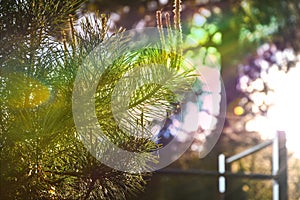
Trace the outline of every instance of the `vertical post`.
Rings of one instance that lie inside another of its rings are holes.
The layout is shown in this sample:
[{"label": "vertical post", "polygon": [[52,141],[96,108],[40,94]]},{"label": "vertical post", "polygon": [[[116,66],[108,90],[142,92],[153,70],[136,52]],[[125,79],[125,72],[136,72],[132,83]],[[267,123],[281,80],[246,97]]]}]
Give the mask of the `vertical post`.
[{"label": "vertical post", "polygon": [[220,199],[224,199],[224,197],[226,189],[226,182],[224,174],[225,172],[225,156],[224,154],[220,154],[218,158],[218,171],[220,175],[219,178],[219,187]]},{"label": "vertical post", "polygon": [[[278,136],[277,131],[276,133],[273,140],[272,155],[272,175],[276,177],[278,175],[279,169],[279,147]],[[277,179],[273,179],[273,200],[279,200],[279,184]]]},{"label": "vertical post", "polygon": [[279,155],[279,168],[278,175],[279,193],[279,200],[288,200],[288,190],[287,177],[288,179],[287,172],[287,158],[286,139],[286,135],[284,131],[278,131],[277,134],[278,139]]}]

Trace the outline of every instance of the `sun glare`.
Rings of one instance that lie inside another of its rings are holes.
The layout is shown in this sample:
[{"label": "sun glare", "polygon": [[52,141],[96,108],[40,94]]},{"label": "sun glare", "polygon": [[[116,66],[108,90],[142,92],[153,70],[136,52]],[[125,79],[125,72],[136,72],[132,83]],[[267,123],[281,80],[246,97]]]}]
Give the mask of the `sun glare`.
[{"label": "sun glare", "polygon": [[28,77],[20,73],[15,73],[17,74],[12,74],[8,75],[8,80],[6,86],[7,91],[8,91],[7,95],[8,105],[12,108],[22,109],[23,108],[33,108],[42,104],[48,101],[51,95],[51,92],[49,88],[44,84],[38,80],[37,80],[32,77]]},{"label": "sun glare", "polygon": [[[282,51],[275,49],[273,45],[265,44],[258,51],[258,55],[252,64],[242,66],[244,71],[241,73],[238,86],[248,97],[252,103],[251,112],[255,116],[246,122],[245,129],[250,132],[252,131],[261,133],[263,139],[271,138],[274,137],[276,131],[285,131],[287,136],[287,147],[289,151],[294,153],[294,156],[300,158],[300,147],[299,149],[300,132],[298,127],[300,110],[300,91],[298,87],[300,86],[300,55],[296,56],[294,52],[290,49],[286,49]],[[241,115],[242,113],[241,108],[237,107],[233,110],[236,115]],[[272,56],[267,57],[265,53]]]},{"label": "sun glare", "polygon": [[299,145],[300,137],[300,133],[298,125],[299,121],[300,107],[300,94],[298,86],[300,86],[300,62],[298,62],[296,66],[288,71],[285,75],[282,75],[282,78],[278,80],[279,84],[274,89],[274,104],[268,111],[268,116],[272,125],[276,127],[277,130],[282,130],[286,131],[287,137],[287,147],[296,154],[294,155],[300,158],[300,150]]}]

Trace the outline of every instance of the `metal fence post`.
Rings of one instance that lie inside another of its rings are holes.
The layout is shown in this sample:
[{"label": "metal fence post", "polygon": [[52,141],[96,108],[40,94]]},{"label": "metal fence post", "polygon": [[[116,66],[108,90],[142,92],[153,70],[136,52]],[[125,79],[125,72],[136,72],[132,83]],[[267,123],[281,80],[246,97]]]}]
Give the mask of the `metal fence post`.
[{"label": "metal fence post", "polygon": [[220,154],[218,157],[218,167],[219,177],[218,181],[219,187],[220,199],[223,200],[225,198],[226,184],[226,180],[224,175],[226,170],[225,154],[224,156],[224,154]]},{"label": "metal fence post", "polygon": [[[278,174],[279,170],[279,146],[278,137],[278,133],[276,132],[273,140],[272,153],[272,174],[275,178]],[[273,198],[271,199],[275,200],[279,200],[279,184],[277,178],[273,179],[273,195],[272,193]]]},{"label": "metal fence post", "polygon": [[278,139],[279,155],[279,169],[277,179],[279,186],[279,200],[288,200],[288,190],[287,177],[288,179],[287,172],[287,158],[286,139],[286,135],[284,131],[278,131],[277,134]]}]

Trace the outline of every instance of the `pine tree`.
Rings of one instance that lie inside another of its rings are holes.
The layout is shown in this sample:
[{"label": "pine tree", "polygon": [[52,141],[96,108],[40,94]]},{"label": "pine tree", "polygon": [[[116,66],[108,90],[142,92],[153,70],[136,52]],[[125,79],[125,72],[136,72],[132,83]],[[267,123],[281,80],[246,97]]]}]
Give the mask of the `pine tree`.
[{"label": "pine tree", "polygon": [[[88,151],[81,141],[75,125],[72,110],[72,93],[77,71],[86,56],[97,47],[101,46],[105,47],[105,42],[114,36],[107,36],[107,16],[96,12],[94,20],[86,18],[84,23],[80,24],[82,32],[75,31],[76,13],[80,8],[84,0],[73,1],[45,0],[8,1],[3,0],[0,6],[0,28],[1,32],[0,73],[1,84],[0,88],[1,100],[0,144],[1,166],[0,196],[4,199],[123,199],[142,190],[149,173],[127,173],[113,169],[103,164],[94,157],[92,152]],[[176,52],[167,52],[159,49],[145,49],[129,52],[112,63],[108,69],[101,75],[95,95],[95,105],[98,119],[107,137],[115,144],[125,150],[139,152],[148,152],[159,148],[152,137],[142,138],[133,136],[121,129],[115,121],[110,106],[112,101],[111,96],[120,78],[129,71],[151,63],[158,63],[167,65],[171,62],[170,68],[178,72],[182,64],[181,52],[176,48]],[[145,111],[145,102],[150,105],[157,105],[172,113],[177,100],[169,89],[155,84],[150,84],[137,89],[131,99],[132,117],[127,122],[135,122],[133,125],[137,133],[149,122],[143,115]],[[191,76],[189,71],[173,75],[165,80],[169,86],[182,91],[186,90],[183,79]],[[116,50],[127,51],[123,48],[127,38],[119,37],[119,43],[109,44]],[[177,1],[175,28],[180,29],[179,1]],[[166,44],[161,34],[162,45],[173,45],[173,41]],[[180,35],[173,35],[177,43],[181,41]],[[158,18],[160,32],[162,33],[161,19]],[[122,36],[122,29],[116,31],[116,35]],[[145,161],[153,161],[156,157],[148,157]],[[172,26],[168,21],[169,34]]]}]

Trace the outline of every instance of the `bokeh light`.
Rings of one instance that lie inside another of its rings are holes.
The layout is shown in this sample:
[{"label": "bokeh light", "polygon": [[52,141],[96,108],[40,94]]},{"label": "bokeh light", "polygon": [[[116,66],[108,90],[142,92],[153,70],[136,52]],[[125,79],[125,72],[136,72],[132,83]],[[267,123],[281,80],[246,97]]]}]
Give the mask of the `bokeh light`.
[{"label": "bokeh light", "polygon": [[[278,130],[286,131],[287,135],[287,145],[289,150],[294,153],[294,155],[300,158],[300,150],[298,147],[298,142],[300,138],[298,131],[298,116],[300,112],[300,108],[299,104],[300,100],[300,94],[298,89],[300,74],[300,55],[297,55],[293,50],[288,48],[283,50],[278,50],[274,44],[264,44],[257,50],[257,55],[254,59],[250,60],[248,65],[243,65],[240,67],[239,78],[237,88],[242,91],[249,101],[245,104],[251,105],[249,110],[252,116],[245,124],[245,129],[249,132],[260,132],[263,138],[272,138],[275,132]],[[237,115],[241,113],[241,108],[235,107],[233,112]]]}]

